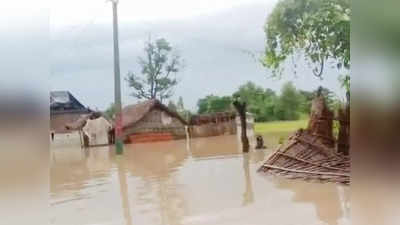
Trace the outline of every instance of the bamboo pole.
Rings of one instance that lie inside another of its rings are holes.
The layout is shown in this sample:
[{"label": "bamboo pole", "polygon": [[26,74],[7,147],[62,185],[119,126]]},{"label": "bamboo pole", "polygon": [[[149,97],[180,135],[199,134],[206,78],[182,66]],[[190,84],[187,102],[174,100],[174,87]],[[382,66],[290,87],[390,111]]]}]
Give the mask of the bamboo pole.
[{"label": "bamboo pole", "polygon": [[317,175],[324,175],[337,176],[350,177],[350,175],[348,174],[339,173],[329,172],[314,172],[301,170],[291,169],[281,167],[270,165],[265,164],[261,167],[266,167],[266,168],[282,170],[282,171],[289,172],[301,173]]}]

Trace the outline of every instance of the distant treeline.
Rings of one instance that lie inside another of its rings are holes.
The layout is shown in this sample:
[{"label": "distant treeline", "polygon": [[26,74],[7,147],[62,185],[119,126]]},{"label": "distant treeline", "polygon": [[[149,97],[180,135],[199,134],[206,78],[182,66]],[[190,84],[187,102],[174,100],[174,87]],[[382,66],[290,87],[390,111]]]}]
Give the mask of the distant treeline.
[{"label": "distant treeline", "polygon": [[[232,100],[239,97],[241,101],[247,102],[247,110],[252,113],[253,113],[257,122],[261,122],[279,120],[295,120],[299,119],[301,115],[309,114],[312,100],[317,94],[318,90],[312,91],[297,90],[291,82],[285,83],[282,87],[280,96],[270,89],[265,89],[251,82],[248,82],[240,87],[232,96],[221,96],[209,95],[198,100],[197,105],[198,109],[197,113],[200,114],[228,111],[234,110],[232,107]],[[340,105],[340,101],[335,96],[333,92],[326,88],[321,88],[320,93],[325,97],[327,104],[331,109],[335,109]]]}]

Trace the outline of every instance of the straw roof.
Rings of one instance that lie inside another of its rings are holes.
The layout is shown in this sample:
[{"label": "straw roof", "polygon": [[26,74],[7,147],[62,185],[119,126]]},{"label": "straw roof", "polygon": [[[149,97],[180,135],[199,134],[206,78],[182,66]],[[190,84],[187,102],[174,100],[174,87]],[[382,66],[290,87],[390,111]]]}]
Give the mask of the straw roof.
[{"label": "straw roof", "polygon": [[268,159],[258,171],[282,176],[287,178],[318,181],[323,182],[330,182],[346,184],[350,184],[350,157],[335,153],[334,148],[327,147],[324,143],[324,139],[320,137],[310,134],[308,131],[300,130],[290,137],[287,144],[279,147],[277,151],[272,155]]},{"label": "straw roof", "polygon": [[134,105],[130,105],[123,108],[122,113],[123,123],[123,127],[126,127],[131,126],[138,122],[148,114],[151,110],[156,109],[156,108],[165,112],[171,116],[176,118],[181,122],[186,125],[187,125],[187,123],[177,112],[171,111],[168,107],[164,105],[159,101],[155,99],[151,99]]},{"label": "straw roof", "polygon": [[65,126],[68,130],[79,130],[83,128],[86,124],[86,121],[89,119],[98,119],[96,118],[102,117],[107,118],[100,112],[91,112],[93,113],[81,115],[78,119],[70,123],[66,123]]}]

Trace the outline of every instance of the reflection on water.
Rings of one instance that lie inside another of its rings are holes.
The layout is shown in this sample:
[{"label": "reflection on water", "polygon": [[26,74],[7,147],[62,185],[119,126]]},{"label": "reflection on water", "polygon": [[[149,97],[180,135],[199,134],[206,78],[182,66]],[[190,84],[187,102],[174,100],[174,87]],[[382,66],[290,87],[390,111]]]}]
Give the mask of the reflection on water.
[{"label": "reflection on water", "polygon": [[347,224],[348,209],[346,206],[349,190],[345,187],[335,185],[307,183],[299,181],[285,180],[256,173],[257,169],[271,151],[253,151],[247,154],[242,154],[235,135],[194,139],[189,142],[180,141],[127,145],[123,156],[116,156],[112,147],[103,147],[81,150],[78,145],[66,144],[65,140],[56,140],[52,147],[51,184],[51,224],[66,225],[179,225],[185,224],[246,225],[270,224],[279,225],[312,225],[327,224],[338,225]]}]

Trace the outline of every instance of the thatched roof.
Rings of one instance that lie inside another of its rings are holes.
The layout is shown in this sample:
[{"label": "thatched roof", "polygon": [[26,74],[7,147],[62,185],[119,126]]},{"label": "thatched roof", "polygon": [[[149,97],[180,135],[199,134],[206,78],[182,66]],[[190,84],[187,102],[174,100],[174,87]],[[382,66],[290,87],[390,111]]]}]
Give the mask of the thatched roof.
[{"label": "thatched roof", "polygon": [[86,121],[89,119],[96,119],[100,117],[102,117],[107,118],[100,112],[91,112],[93,113],[81,115],[79,118],[71,123],[66,123],[65,126],[67,130],[79,130],[83,128],[86,124]]},{"label": "thatched roof", "polygon": [[286,145],[282,146],[272,155],[268,159],[261,167],[258,171],[278,175],[293,179],[311,180],[325,182],[330,182],[346,184],[350,184],[350,158],[346,156],[336,153],[334,149],[324,145],[324,141],[322,137],[315,136],[304,130],[300,130],[290,137]]},{"label": "thatched roof", "polygon": [[307,130],[300,130],[290,137],[287,144],[279,148],[265,163],[259,170],[263,172],[280,175],[289,178],[333,182],[346,184],[350,184],[350,157],[336,153],[335,144],[335,140],[332,133],[333,127],[333,113],[327,107],[323,97],[317,97],[312,101],[311,116]]},{"label": "thatched roof", "polygon": [[155,99],[151,99],[153,100],[148,100],[134,105],[130,105],[125,107],[122,109],[123,127],[126,127],[131,126],[138,122],[148,113],[152,110],[156,108],[165,112],[171,116],[172,117],[174,117],[184,124],[186,125],[188,124],[177,112],[171,111],[168,107],[164,105],[159,101]]}]

